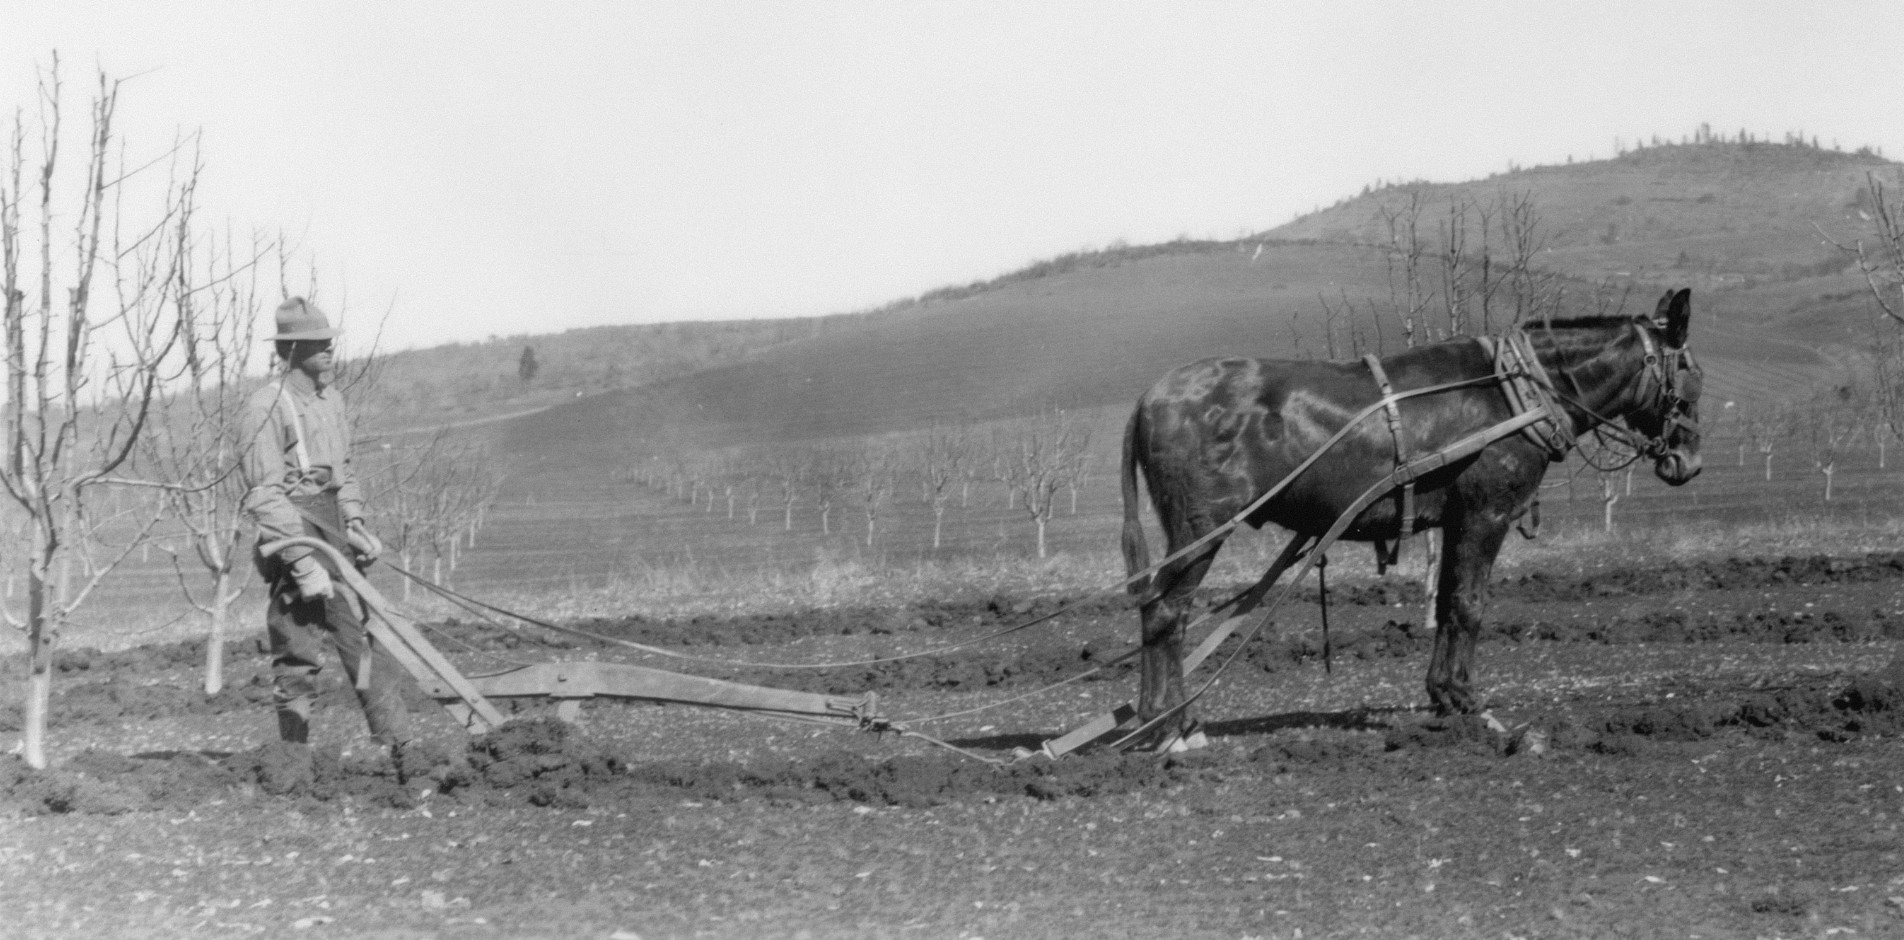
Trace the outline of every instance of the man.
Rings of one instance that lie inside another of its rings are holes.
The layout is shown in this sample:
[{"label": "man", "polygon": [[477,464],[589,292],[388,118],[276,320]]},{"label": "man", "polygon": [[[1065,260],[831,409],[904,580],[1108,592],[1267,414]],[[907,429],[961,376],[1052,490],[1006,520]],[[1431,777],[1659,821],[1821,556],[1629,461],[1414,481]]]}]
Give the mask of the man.
[{"label": "man", "polygon": [[[350,461],[350,438],[344,402],[332,383],[335,365],[332,342],[343,331],[331,327],[323,311],[299,296],[277,307],[274,341],[284,372],[248,398],[242,420],[248,439],[242,463],[247,489],[242,506],[260,530],[260,545],[290,536],[310,536],[334,545],[361,568],[373,562],[383,547],[364,525],[362,495]],[[271,646],[279,734],[284,742],[309,743],[309,724],[326,637],[334,645],[361,703],[374,741],[393,752],[411,736],[399,667],[381,647],[371,652],[358,599],[342,581],[329,554],[298,544],[269,557],[259,554],[255,561],[269,588],[266,624]]]}]

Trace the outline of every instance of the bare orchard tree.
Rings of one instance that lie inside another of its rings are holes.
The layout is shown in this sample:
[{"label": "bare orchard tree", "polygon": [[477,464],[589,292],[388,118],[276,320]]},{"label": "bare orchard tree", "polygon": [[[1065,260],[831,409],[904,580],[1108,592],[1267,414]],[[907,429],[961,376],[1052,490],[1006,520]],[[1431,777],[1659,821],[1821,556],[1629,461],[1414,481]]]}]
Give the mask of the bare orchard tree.
[{"label": "bare orchard tree", "polygon": [[1390,311],[1401,327],[1404,345],[1411,348],[1424,341],[1423,321],[1430,302],[1425,280],[1427,245],[1420,233],[1421,217],[1426,208],[1425,197],[1420,189],[1411,187],[1406,192],[1406,201],[1399,207],[1381,206],[1380,211],[1387,230],[1388,244],[1386,259]]},{"label": "bare orchard tree", "polygon": [[189,212],[180,212],[177,240],[181,257],[175,290],[181,325],[179,335],[186,373],[160,402],[154,432],[145,437],[137,459],[142,470],[173,484],[164,490],[169,520],[184,536],[190,562],[164,542],[186,602],[208,622],[203,689],[210,695],[221,691],[223,656],[231,606],[243,591],[249,555],[245,546],[253,528],[240,509],[245,489],[236,468],[251,429],[240,427],[255,348],[254,325],[260,304],[255,267],[269,249],[255,236],[241,245],[229,235],[222,239],[195,240],[189,228]]},{"label": "bare orchard tree", "polygon": [[[459,561],[462,542],[474,520],[483,516],[500,489],[501,478],[493,469],[493,462],[484,447],[439,432],[422,445],[374,449],[379,456],[366,461],[367,501],[378,504],[388,547],[395,552],[403,569],[411,574],[427,552],[431,565],[430,581],[445,585]],[[406,577],[401,596],[407,600],[411,592],[411,583]]]},{"label": "bare orchard tree", "polygon": [[[1904,339],[1899,336],[1904,330],[1904,200],[1887,193],[1884,181],[1874,172],[1866,176],[1871,206],[1868,237],[1837,239],[1825,234],[1826,239],[1848,255],[1864,276],[1879,324],[1874,329],[1874,357],[1879,365],[1879,410],[1892,434],[1899,433],[1904,402],[1899,376],[1904,373]],[[1904,670],[1904,653],[1899,653],[1886,668],[1887,673]]]},{"label": "bare orchard tree", "polygon": [[1871,207],[1868,232],[1858,238],[1835,237],[1820,229],[1820,235],[1847,255],[1863,275],[1878,316],[1888,319],[1893,327],[1904,327],[1904,199],[1886,191],[1885,181],[1875,172],[1867,174],[1867,190]]},{"label": "bare orchard tree", "polygon": [[[56,56],[36,86],[37,118],[32,125],[16,110],[7,139],[4,176],[0,176],[0,301],[4,301],[5,396],[0,408],[0,490],[20,511],[25,533],[4,561],[24,574],[24,606],[6,608],[6,619],[26,633],[28,670],[21,750],[28,766],[43,768],[54,653],[61,630],[98,584],[133,551],[160,518],[156,500],[102,500],[114,486],[127,485],[152,494],[160,483],[125,476],[163,387],[180,366],[175,268],[182,262],[174,225],[191,200],[192,186],[154,170],[167,162],[139,160],[129,169],[114,127],[121,83],[100,74],[78,172],[63,171],[63,90]],[[115,501],[136,515],[122,519],[104,505]],[[28,156],[29,137],[38,147]]]},{"label": "bare orchard tree", "polygon": [[916,456],[915,469],[920,479],[922,498],[932,510],[934,519],[932,547],[936,551],[942,547],[943,520],[952,495],[953,485],[963,479],[963,472],[972,460],[972,435],[969,425],[947,425],[935,424],[925,432]]},{"label": "bare orchard tree", "polygon": [[1788,409],[1781,403],[1770,403],[1757,408],[1742,421],[1743,431],[1763,459],[1763,479],[1770,482],[1773,478],[1773,462],[1776,450],[1788,433],[1793,423]]},{"label": "bare orchard tree", "polygon": [[1856,440],[1862,430],[1862,422],[1852,388],[1842,386],[1814,396],[1802,411],[1804,417],[1800,425],[1809,442],[1814,466],[1824,478],[1823,500],[1829,502],[1833,497],[1833,486],[1839,461],[1844,453]]},{"label": "bare orchard tree", "polygon": [[807,482],[807,467],[803,456],[783,448],[773,448],[767,460],[767,474],[780,501],[783,509],[783,531],[791,531],[793,509]]},{"label": "bare orchard tree", "polygon": [[1075,516],[1078,511],[1078,498],[1081,491],[1087,487],[1091,480],[1095,466],[1095,455],[1088,453],[1082,453],[1073,461],[1063,481],[1069,496],[1069,514]]},{"label": "bare orchard tree", "polygon": [[851,473],[854,483],[854,491],[865,521],[865,545],[870,548],[873,544],[880,510],[891,496],[896,486],[898,477],[898,457],[890,448],[881,442],[869,442],[851,458]]},{"label": "bare orchard tree", "polygon": [[[1534,266],[1548,243],[1539,210],[1529,193],[1504,191],[1485,201],[1460,193],[1450,194],[1443,221],[1435,227],[1436,241],[1430,245],[1422,223],[1428,199],[1420,188],[1409,188],[1404,203],[1380,209],[1387,231],[1387,265],[1389,294],[1386,316],[1400,326],[1404,344],[1409,347],[1461,335],[1487,334],[1530,319],[1554,315],[1561,305],[1560,275]],[[1438,305],[1441,316],[1430,319],[1427,312]],[[1431,264],[1435,269],[1432,283],[1428,271]]]},{"label": "bare orchard tree", "polygon": [[832,510],[852,488],[854,468],[848,455],[831,446],[817,446],[806,450],[807,466],[806,477],[812,490],[816,508],[819,512],[823,535],[831,535],[830,518]]},{"label": "bare orchard tree", "polygon": [[999,463],[1002,479],[1036,526],[1038,558],[1048,557],[1047,530],[1058,490],[1063,487],[1087,452],[1091,431],[1074,413],[1059,411],[1022,422],[1000,445]]}]

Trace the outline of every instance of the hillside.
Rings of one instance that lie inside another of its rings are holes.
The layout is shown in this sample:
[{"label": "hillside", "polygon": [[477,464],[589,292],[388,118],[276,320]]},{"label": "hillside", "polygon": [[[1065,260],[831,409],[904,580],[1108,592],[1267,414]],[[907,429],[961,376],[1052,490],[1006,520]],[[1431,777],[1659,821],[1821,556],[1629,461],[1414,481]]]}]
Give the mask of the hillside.
[{"label": "hillside", "polygon": [[[612,390],[636,387],[738,362],[779,344],[855,329],[866,316],[849,314],[814,318],[638,324],[580,328],[557,333],[525,333],[378,356],[369,406],[381,430],[409,429],[482,422]],[[521,366],[526,350],[534,359],[533,377],[525,379]],[[535,313],[524,311],[523,324],[532,325]]]},{"label": "hillside", "polygon": [[[1466,183],[1386,186],[1235,242],[1180,242],[1066,255],[987,282],[945,288],[868,313],[817,320],[611,328],[407,353],[390,367],[419,419],[430,412],[473,416],[546,407],[534,417],[497,428],[504,451],[551,456],[858,435],[910,428],[931,420],[982,420],[1054,407],[1122,406],[1170,366],[1211,354],[1318,357],[1350,353],[1353,333],[1365,349],[1399,345],[1391,288],[1384,218],[1416,198],[1423,232],[1434,232],[1456,200],[1494,208],[1509,194],[1525,194],[1538,210],[1543,244],[1535,265],[1558,277],[1566,312],[1647,308],[1666,287],[1691,286],[1698,315],[1694,340],[1709,373],[1709,395],[1748,402],[1798,397],[1835,380],[1868,340],[1869,309],[1860,278],[1817,233],[1862,235],[1866,174],[1898,167],[1877,157],[1800,146],[1717,142],[1644,148],[1609,160],[1533,168]],[[531,389],[515,379],[516,355],[535,344],[546,369]],[[1479,210],[1470,214],[1469,251],[1480,246]],[[1500,253],[1497,217],[1489,248]]]},{"label": "hillside", "polygon": [[1452,197],[1484,204],[1513,191],[1530,194],[1538,207],[1547,243],[1540,264],[1590,283],[1606,280],[1690,286],[1696,294],[1721,296],[1728,315],[1803,341],[1863,344],[1864,284],[1818,232],[1853,238],[1868,233],[1868,174],[1895,174],[1900,164],[1866,153],[1847,153],[1800,145],[1718,142],[1647,147],[1608,160],[1534,168],[1465,183],[1389,185],[1264,232],[1267,237],[1385,245],[1389,239],[1382,210],[1399,211],[1410,192],[1419,192],[1431,208],[1424,220],[1440,222]]}]

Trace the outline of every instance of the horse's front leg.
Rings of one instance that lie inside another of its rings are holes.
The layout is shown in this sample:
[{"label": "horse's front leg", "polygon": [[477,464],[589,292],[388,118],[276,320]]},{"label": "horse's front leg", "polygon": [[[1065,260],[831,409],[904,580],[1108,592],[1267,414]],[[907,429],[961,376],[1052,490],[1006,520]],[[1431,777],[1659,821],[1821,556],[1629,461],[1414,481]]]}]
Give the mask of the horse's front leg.
[{"label": "horse's front leg", "polygon": [[1472,672],[1476,643],[1481,628],[1486,586],[1495,560],[1501,548],[1511,520],[1502,518],[1475,520],[1444,530],[1435,609],[1438,627],[1426,682],[1429,699],[1439,714],[1473,714],[1481,709],[1472,687]]}]

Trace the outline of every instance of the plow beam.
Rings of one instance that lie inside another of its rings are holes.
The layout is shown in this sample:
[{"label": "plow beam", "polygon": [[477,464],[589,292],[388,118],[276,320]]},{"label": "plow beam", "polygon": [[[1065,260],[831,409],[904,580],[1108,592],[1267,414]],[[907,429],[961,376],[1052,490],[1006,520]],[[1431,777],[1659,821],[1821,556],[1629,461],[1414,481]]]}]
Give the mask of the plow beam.
[{"label": "plow beam", "polygon": [[[826,720],[863,726],[881,723],[875,693],[850,698],[748,685],[741,683],[688,675],[637,665],[585,661],[542,663],[498,673],[467,677],[474,689],[486,698],[543,697],[554,699],[566,706],[591,698],[615,698],[716,707],[786,717]],[[456,690],[439,681],[422,682],[423,692],[453,705],[461,698]],[[566,708],[563,716],[573,718],[574,708]]]}]

